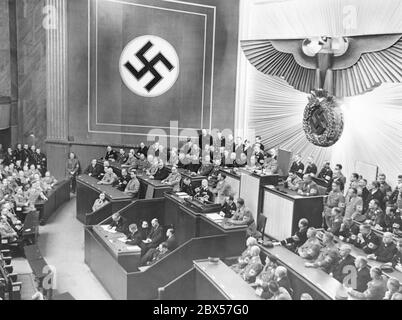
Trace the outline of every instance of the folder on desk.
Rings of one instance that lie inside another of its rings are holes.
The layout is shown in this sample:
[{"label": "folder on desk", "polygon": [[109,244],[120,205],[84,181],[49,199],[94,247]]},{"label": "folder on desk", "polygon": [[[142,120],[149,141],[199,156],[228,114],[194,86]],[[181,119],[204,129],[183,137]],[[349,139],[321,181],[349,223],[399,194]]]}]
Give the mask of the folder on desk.
[{"label": "folder on desk", "polygon": [[206,214],[206,216],[210,219],[214,221],[222,221],[223,219],[223,217],[216,213],[212,213],[210,214]]}]

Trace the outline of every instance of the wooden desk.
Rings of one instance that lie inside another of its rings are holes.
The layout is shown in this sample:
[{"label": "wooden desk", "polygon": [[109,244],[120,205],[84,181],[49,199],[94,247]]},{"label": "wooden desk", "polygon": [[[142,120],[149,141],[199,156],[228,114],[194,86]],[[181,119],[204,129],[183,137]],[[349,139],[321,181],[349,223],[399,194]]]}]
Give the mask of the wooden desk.
[{"label": "wooden desk", "polygon": [[140,183],[139,199],[144,199],[163,198],[163,194],[166,192],[172,191],[172,187],[168,185],[164,184],[159,180],[154,180],[145,175],[138,175],[137,177]]},{"label": "wooden desk", "polygon": [[[98,180],[87,175],[82,175],[77,178],[77,213],[76,215],[77,219],[86,225],[91,224],[97,224],[127,205],[132,201],[131,197],[125,193],[120,191],[113,187],[108,185],[98,185]],[[106,199],[111,203],[107,210],[102,210],[102,214],[97,217],[92,214],[92,207],[94,202],[102,192],[106,194]]]},{"label": "wooden desk", "polygon": [[118,239],[125,238],[127,237],[122,233],[118,232],[113,233],[109,231],[104,229],[104,225],[96,225],[86,229],[91,236],[96,237],[96,239],[102,242],[102,243],[118,263],[128,272],[137,271],[140,263],[140,259],[141,251],[140,247],[127,245],[123,242]]},{"label": "wooden desk", "polygon": [[65,181],[61,181],[56,184],[46,195],[48,199],[47,201],[39,200],[36,202],[35,206],[39,213],[40,225],[44,225],[51,216],[62,204],[70,200],[70,182],[66,180]]},{"label": "wooden desk", "polygon": [[209,215],[198,212],[173,193],[174,194],[165,194],[165,223],[168,225],[174,225],[176,230],[176,237],[180,244],[192,238],[203,237],[218,235],[226,235],[226,239],[222,241],[222,246],[226,249],[227,257],[234,256],[243,248],[246,240],[246,234],[247,226],[243,225],[229,225],[225,223],[219,223],[209,219]]},{"label": "wooden desk", "polygon": [[211,263],[207,260],[201,260],[197,261],[194,261],[194,266],[196,271],[195,280],[195,300],[263,300],[255,294],[255,290],[229,267],[220,260],[216,263]]},{"label": "wooden desk", "polygon": [[281,187],[282,192],[270,187],[264,187],[264,198],[263,213],[267,218],[267,223],[265,233],[271,237],[278,240],[282,240],[291,236],[298,230],[298,221],[302,218],[307,218],[309,222],[309,226],[318,228],[322,227],[322,223],[323,201],[326,196],[317,196],[309,197],[297,195],[297,192]]},{"label": "wooden desk", "polygon": [[247,207],[252,211],[255,221],[257,221],[258,214],[263,211],[264,190],[263,188],[268,185],[277,185],[279,180],[279,175],[260,175],[253,172],[248,171],[244,169],[239,169],[238,172],[241,176],[240,193],[240,197],[244,199]]},{"label": "wooden desk", "polygon": [[269,249],[261,246],[261,255],[265,261],[265,255],[276,257],[280,265],[282,265],[288,269],[288,276],[291,282],[294,293],[294,298],[299,299],[302,293],[308,293],[312,296],[314,300],[336,300],[337,295],[345,296],[345,291],[343,285],[335,279],[320,269],[312,268],[306,268],[304,265],[307,261],[284,247],[278,246]]}]

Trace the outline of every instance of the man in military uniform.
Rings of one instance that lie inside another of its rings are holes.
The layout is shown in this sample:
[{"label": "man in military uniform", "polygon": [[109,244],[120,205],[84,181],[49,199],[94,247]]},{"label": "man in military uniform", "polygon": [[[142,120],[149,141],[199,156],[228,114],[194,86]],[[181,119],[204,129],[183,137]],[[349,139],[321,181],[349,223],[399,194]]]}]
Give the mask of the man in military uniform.
[{"label": "man in military uniform", "polygon": [[325,161],[324,166],[321,170],[319,174],[318,173],[318,178],[325,180],[328,184],[329,184],[332,179],[333,173],[330,167],[330,163],[329,161]]},{"label": "man in military uniform", "polygon": [[127,159],[128,159],[128,155],[126,154],[125,150],[121,148],[119,151],[119,154],[117,155],[117,159],[116,161],[117,163],[122,165],[122,164],[126,163]]},{"label": "man in military uniform", "polygon": [[385,226],[385,217],[383,212],[379,205],[379,203],[377,199],[372,199],[369,203],[369,208],[366,214],[367,218],[367,220],[370,220],[370,224],[376,229],[381,230],[386,227]]},{"label": "man in military uniform", "polygon": [[318,258],[313,262],[306,262],[305,265],[306,267],[319,268],[326,272],[326,273],[330,273],[331,270],[336,264],[339,260],[339,253],[337,245],[334,242],[334,236],[332,233],[326,232],[323,237],[323,246],[320,251]]},{"label": "man in military uniform", "polygon": [[355,188],[349,188],[348,191],[347,195],[345,199],[345,217],[351,217],[354,212],[355,212],[358,205],[363,205],[363,201],[362,198],[357,195],[357,189]]},{"label": "man in military uniform", "polygon": [[111,146],[107,146],[107,150],[105,151],[107,151],[105,155],[105,160],[112,161],[112,162],[116,161],[117,157],[117,152],[114,150],[113,150]]},{"label": "man in military uniform", "polygon": [[171,169],[171,173],[169,175],[166,179],[162,180],[162,183],[168,184],[168,185],[172,186],[174,192],[179,192],[180,190],[180,188],[181,174],[178,172],[177,167],[173,166]]},{"label": "man in military uniform", "polygon": [[212,188],[215,188],[218,182],[218,176],[220,172],[221,167],[220,166],[221,161],[219,159],[213,161],[214,165],[212,170],[208,177],[209,186]]},{"label": "man in military uniform", "polygon": [[387,192],[388,191],[392,191],[392,189],[390,185],[386,182],[386,175],[383,173],[382,173],[378,175],[378,181],[380,184],[380,188],[381,192],[385,195]]},{"label": "man in military uniform", "polygon": [[195,192],[194,191],[193,184],[192,186],[191,179],[188,177],[184,177],[181,187],[181,192],[187,193],[190,196],[194,196]]},{"label": "man in military uniform", "polygon": [[345,204],[345,198],[343,194],[340,190],[340,185],[342,184],[338,181],[335,181],[332,185],[332,189],[324,203],[324,208],[323,215],[324,221],[328,229],[330,227],[331,223],[331,215],[332,209],[336,207],[340,208],[343,206],[340,204]]},{"label": "man in military uniform", "polygon": [[312,174],[314,177],[317,173],[317,169],[318,171],[316,164],[315,164],[312,156],[309,156],[307,159],[306,168],[304,174]]},{"label": "man in military uniform", "polygon": [[390,204],[387,204],[384,221],[385,226],[384,230],[390,232],[391,232],[397,235],[402,235],[401,233],[402,229],[402,220],[399,211],[397,213],[397,210],[392,203],[388,203]]},{"label": "man in military uniform", "polygon": [[362,249],[366,254],[370,254],[374,253],[376,249],[377,249],[381,242],[378,236],[371,230],[371,226],[368,224],[364,224],[360,226],[360,229],[354,244],[357,247]]},{"label": "man in military uniform", "polygon": [[116,188],[121,191],[123,191],[126,189],[127,185],[131,179],[129,175],[128,174],[127,169],[123,168],[121,171],[121,177],[119,177],[116,183],[117,183]]},{"label": "man in military uniform", "polygon": [[302,180],[295,172],[291,171],[289,172],[289,176],[285,182],[285,187],[295,191],[299,188],[299,186],[302,181]]},{"label": "man in military uniform", "polygon": [[305,259],[312,260],[316,259],[318,257],[321,247],[320,241],[317,237],[317,231],[314,227],[310,227],[307,231],[307,239],[305,243],[297,249],[297,254],[298,252],[299,256]]},{"label": "man in military uniform", "polygon": [[42,153],[40,148],[38,148],[36,149],[35,158],[36,164],[38,167],[38,164],[43,171],[44,172],[46,172],[47,168],[47,161],[46,157],[44,153]]},{"label": "man in military uniform", "polygon": [[213,200],[213,194],[210,190],[208,186],[208,182],[205,178],[204,180],[202,180],[201,186],[195,189],[196,195],[195,193],[195,197],[201,200],[206,201],[212,202]]},{"label": "man in military uniform", "polygon": [[226,181],[226,174],[222,172],[218,174],[218,181],[216,187],[211,190],[215,197],[215,203],[220,204],[222,205],[224,202],[226,197],[230,195],[232,191],[230,184]]},{"label": "man in military uniform", "polygon": [[211,161],[210,155],[205,155],[204,159],[201,166],[198,170],[198,175],[205,176],[209,176],[209,175],[212,171],[214,167]]},{"label": "man in military uniform", "polygon": [[298,153],[295,157],[294,161],[291,166],[290,171],[295,172],[300,178],[303,177],[304,168],[304,164],[301,161],[301,155],[299,154]]},{"label": "man in military uniform", "polygon": [[221,211],[221,215],[226,218],[231,218],[236,211],[237,209],[236,205],[234,201],[234,197],[231,195],[227,197],[226,196],[224,204],[222,206]]},{"label": "man in military uniform", "polygon": [[118,179],[117,175],[113,172],[113,168],[111,167],[107,167],[109,168],[105,168],[105,173],[101,181],[98,182],[98,184],[109,185],[113,185]]},{"label": "man in military uniform", "polygon": [[300,195],[307,196],[314,196],[318,195],[318,188],[317,184],[313,181],[311,175],[309,174],[305,174],[303,177],[303,181],[300,183],[298,188],[297,191]]},{"label": "man in military uniform", "polygon": [[341,226],[343,222],[343,217],[341,211],[338,207],[337,207],[332,208],[332,209],[330,221],[330,225],[327,231],[330,232],[335,235],[339,235],[339,233]]}]

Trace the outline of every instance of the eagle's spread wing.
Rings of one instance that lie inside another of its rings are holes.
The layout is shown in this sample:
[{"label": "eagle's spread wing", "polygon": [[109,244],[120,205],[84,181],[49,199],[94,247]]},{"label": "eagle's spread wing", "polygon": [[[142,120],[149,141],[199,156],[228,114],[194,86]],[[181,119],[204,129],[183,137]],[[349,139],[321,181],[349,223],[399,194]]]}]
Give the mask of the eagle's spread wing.
[{"label": "eagle's spread wing", "polygon": [[291,85],[298,90],[309,93],[315,87],[315,80],[316,68],[315,63],[311,64],[309,67],[303,66],[297,61],[294,53],[298,50],[302,51],[302,39],[297,40],[282,40],[288,42],[293,49],[294,52],[287,52],[281,48],[282,51],[278,50],[274,45],[276,40],[246,40],[241,42],[241,45],[244,52],[250,63],[258,70],[268,75],[277,76],[283,78]]},{"label": "eagle's spread wing", "polygon": [[[402,38],[400,34],[390,35],[360,36],[349,38],[350,44],[348,51],[342,56],[333,58],[333,79],[335,96],[341,97],[358,95],[373,89],[382,83],[391,82],[402,82]],[[246,40],[241,42],[242,49],[250,63],[265,74],[283,78],[291,85],[298,90],[308,93],[313,89],[317,89],[316,77],[317,61],[314,57],[309,57],[304,54],[302,48],[303,38],[294,40]]]},{"label": "eagle's spread wing", "polygon": [[[394,35],[390,36],[383,36],[382,43],[386,48],[379,49],[375,48],[369,52],[359,53],[358,60],[352,65],[346,68],[339,66],[339,70],[335,67],[333,72],[335,88],[335,95],[341,97],[358,95],[368,91],[384,83],[402,83],[402,39],[401,35]],[[357,43],[362,42],[361,48],[368,42],[364,37],[354,39]],[[339,64],[335,58],[335,65]]]}]

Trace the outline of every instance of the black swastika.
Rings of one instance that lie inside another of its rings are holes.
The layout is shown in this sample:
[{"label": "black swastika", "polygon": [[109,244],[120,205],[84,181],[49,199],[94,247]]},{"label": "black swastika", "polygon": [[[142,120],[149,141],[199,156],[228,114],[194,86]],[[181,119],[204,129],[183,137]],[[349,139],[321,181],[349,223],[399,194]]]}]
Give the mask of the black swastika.
[{"label": "black swastika", "polygon": [[128,61],[124,65],[137,80],[142,79],[145,74],[149,71],[154,77],[154,79],[148,83],[144,88],[149,92],[164,78],[154,67],[158,62],[162,62],[170,72],[175,68],[167,59],[162,53],[158,53],[150,62],[144,56],[149,49],[153,47],[152,42],[148,41],[144,47],[137,52],[136,57],[145,65],[141,70],[137,71],[133,65]]}]

